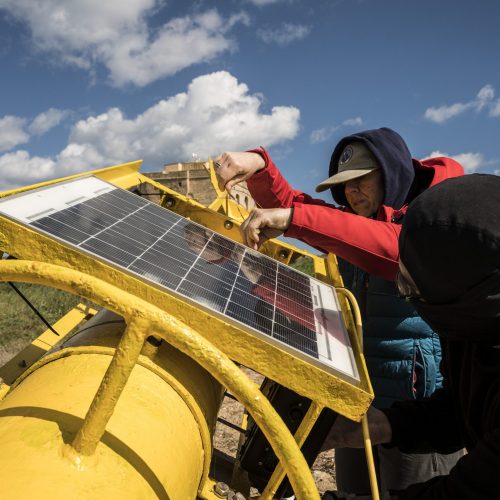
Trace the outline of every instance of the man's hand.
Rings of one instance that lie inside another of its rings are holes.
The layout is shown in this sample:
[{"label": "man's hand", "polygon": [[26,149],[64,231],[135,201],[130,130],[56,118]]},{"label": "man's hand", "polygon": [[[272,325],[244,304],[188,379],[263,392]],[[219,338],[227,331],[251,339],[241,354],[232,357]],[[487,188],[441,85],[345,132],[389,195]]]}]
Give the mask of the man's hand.
[{"label": "man's hand", "polygon": [[[364,443],[362,429],[362,425],[351,421],[339,415],[336,420],[322,446],[322,451],[334,448],[364,448]],[[373,445],[391,442],[392,436],[392,430],[389,421],[383,412],[371,406],[367,413],[370,436],[372,444]]]},{"label": "man's hand", "polygon": [[240,231],[243,237],[244,243],[252,249],[257,250],[267,240],[282,235],[288,228],[292,218],[293,208],[274,208],[272,209],[254,209],[249,216],[240,227]]},{"label": "man's hand", "polygon": [[214,160],[215,170],[219,188],[222,192],[225,188],[229,192],[232,187],[237,184],[248,179],[255,173],[265,167],[265,162],[261,155],[257,153],[247,152],[225,152]]}]

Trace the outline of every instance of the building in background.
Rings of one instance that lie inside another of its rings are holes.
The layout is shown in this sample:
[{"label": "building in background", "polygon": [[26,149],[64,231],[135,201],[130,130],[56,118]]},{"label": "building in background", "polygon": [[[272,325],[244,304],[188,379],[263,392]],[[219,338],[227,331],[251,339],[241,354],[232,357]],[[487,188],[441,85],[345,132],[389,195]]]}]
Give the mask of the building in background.
[{"label": "building in background", "polygon": [[[209,162],[195,161],[190,162],[166,164],[162,172],[148,172],[143,174],[150,178],[166,186],[171,189],[191,198],[206,206],[210,205],[216,199],[218,195],[216,190],[212,183],[209,168]],[[231,197],[240,205],[244,208],[249,211],[255,207],[255,203],[249,192],[246,183],[244,182],[235,186],[231,191]],[[159,202],[159,199],[155,199],[156,193],[152,192],[147,194],[151,196],[151,201]]]}]

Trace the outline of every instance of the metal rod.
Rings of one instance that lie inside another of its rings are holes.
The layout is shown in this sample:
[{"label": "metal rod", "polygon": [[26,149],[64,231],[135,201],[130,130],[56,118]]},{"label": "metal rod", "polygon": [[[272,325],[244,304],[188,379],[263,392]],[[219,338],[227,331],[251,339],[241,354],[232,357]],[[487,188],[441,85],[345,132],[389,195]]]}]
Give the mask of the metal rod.
[{"label": "metal rod", "polygon": [[[324,407],[312,401],[311,405],[303,418],[294,436],[298,446],[301,448],[307,438],[320,415]],[[283,464],[279,461],[261,496],[262,499],[273,499],[277,490],[285,477],[286,473]]]},{"label": "metal rod", "polygon": [[241,427],[226,420],[218,416],[217,421],[239,432],[243,434],[246,433],[246,430]]},{"label": "metal rod", "polygon": [[8,283],[30,308],[40,319],[48,328],[51,332],[52,331],[55,335],[60,336],[60,334],[56,332],[50,324],[41,314],[29,300],[13,283],[9,281]]},{"label": "metal rod", "polygon": [[90,406],[84,421],[75,438],[72,445],[76,452],[85,455],[92,455],[104,433],[109,420],[114,412],[115,407],[141,352],[148,330],[147,323],[143,320],[134,319],[130,323],[123,335],[97,392]]}]

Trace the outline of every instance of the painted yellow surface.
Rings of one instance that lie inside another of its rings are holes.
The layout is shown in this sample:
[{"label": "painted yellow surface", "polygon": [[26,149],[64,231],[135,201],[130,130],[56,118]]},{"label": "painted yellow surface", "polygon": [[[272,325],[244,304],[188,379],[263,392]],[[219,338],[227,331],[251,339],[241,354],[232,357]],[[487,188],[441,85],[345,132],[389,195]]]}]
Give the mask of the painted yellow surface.
[{"label": "painted yellow surface", "polygon": [[[123,337],[103,378],[96,395],[90,405],[94,412],[98,411],[99,401],[103,402],[102,414],[108,414],[109,406],[121,401],[123,393],[116,390],[116,379],[112,371],[116,367],[128,372],[127,364],[135,365],[137,348],[131,346],[143,343],[146,336],[152,334],[161,338],[193,359],[229,390],[247,409],[270,443],[278,458],[284,466],[297,497],[307,499],[319,499],[315,484],[306,462],[292,436],[275,410],[256,385],[224,354],[203,337],[173,316],[164,312],[147,302],[94,277],[69,269],[50,264],[9,260],[0,262],[0,280],[42,284],[75,293],[107,308],[123,317],[128,324],[138,325],[137,321],[148,320],[148,331],[142,331],[134,327],[127,330],[132,337],[124,341]],[[3,408],[10,404],[10,398],[30,380],[47,360],[43,358],[17,380],[9,393],[0,404],[0,416],[10,417],[9,412],[2,414]],[[61,453],[75,468],[92,467],[103,442],[104,437],[98,442],[96,452],[89,458],[66,446]],[[202,483],[198,489],[200,497],[208,497]],[[66,400],[66,393],[57,392],[55,399]],[[12,432],[7,432],[4,436],[6,444],[11,440]],[[44,387],[52,377],[45,378],[38,388]],[[31,388],[27,393],[27,399],[34,392]],[[107,391],[114,394],[113,398],[107,398]],[[84,371],[86,363],[77,363]],[[55,453],[56,448],[43,444]],[[92,412],[88,411],[86,416],[93,419]],[[76,432],[85,427],[84,421]],[[123,392],[127,391],[129,384],[125,384]],[[56,440],[60,442],[63,437],[62,433]],[[59,378],[63,381],[65,369]],[[29,461],[29,452],[23,460]],[[93,421],[99,429],[101,423]],[[94,429],[87,429],[91,436]],[[0,438],[0,448],[4,444]],[[120,475],[118,465],[116,474]],[[131,355],[127,361],[129,349]],[[14,439],[19,439],[18,433]]]},{"label": "painted yellow surface", "polygon": [[[287,473],[298,499],[319,498],[313,479],[296,442],[303,443],[322,406],[327,406],[349,418],[360,421],[371,403],[373,395],[362,353],[361,327],[356,306],[342,290],[339,300],[361,377],[360,384],[354,384],[321,369],[190,302],[179,298],[105,263],[0,216],[0,249],[14,256],[39,262],[0,261],[0,279],[44,284],[75,293],[107,308],[124,317],[128,327],[122,337],[123,328],[106,327],[97,335],[91,331],[73,338],[35,363],[18,378],[0,405],[0,448],[25,462],[36,478],[36,461],[55,471],[42,480],[44,495],[32,498],[192,498],[214,499],[213,482],[208,476],[213,428],[220,399],[220,387],[213,379],[226,388],[244,405],[270,442],[283,468],[277,470],[265,494],[269,498],[282,473]],[[139,174],[140,161],[88,172],[125,190],[146,182],[161,191],[163,206],[241,243],[239,229],[245,210],[230,198],[221,195],[209,208]],[[314,401],[310,412],[293,438],[259,388],[244,375],[233,361],[241,363]],[[263,247],[262,252],[283,263],[290,263],[300,256],[312,258],[317,279],[343,287],[335,256],[319,257],[277,240],[270,240]],[[81,488],[78,496],[49,495],[49,485],[62,477]],[[6,474],[19,474],[7,485],[13,493],[19,485],[20,468],[6,458],[0,458],[0,480],[3,484],[3,460],[9,461]],[[142,414],[162,415],[140,439]],[[163,427],[162,400],[174,408],[168,430]],[[178,464],[173,453],[161,455],[158,447],[160,442],[182,454]],[[158,349],[144,341],[150,334],[165,341]],[[37,347],[49,350],[50,344],[45,337]],[[1,194],[6,196],[29,190],[32,186]],[[154,428],[160,434],[159,442],[153,440]],[[0,387],[0,400],[7,390],[5,384]],[[139,399],[144,413],[135,409]],[[24,444],[14,450],[16,440]],[[49,185],[62,179],[38,185]]]},{"label": "painted yellow surface", "polygon": [[110,355],[82,354],[58,358],[40,367],[23,380],[0,404],[0,478],[2,498],[21,499],[164,499],[168,498],[182,500],[196,497],[203,470],[204,456],[198,425],[189,408],[175,390],[146,368],[136,364],[94,455],[90,456],[78,456],[71,452],[71,444],[83,421],[89,406],[109,364]]},{"label": "painted yellow surface", "polygon": [[[345,300],[341,304],[360,372],[360,383],[356,384],[327,372],[302,358],[266,341],[244,327],[233,324],[194,303],[176,296],[91,256],[85,254],[47,236],[38,233],[11,220],[0,217],[0,231],[3,235],[0,248],[12,255],[41,262],[48,262],[74,269],[96,277],[132,294],[171,314],[193,329],[198,330],[202,324],[202,335],[231,359],[247,366],[296,392],[359,422],[373,399],[373,395],[349,308]],[[326,268],[328,279],[340,281],[337,269],[332,262],[327,262]],[[194,208],[195,213],[208,217],[206,210],[200,204],[200,208]],[[186,202],[183,209],[193,215],[191,209],[193,205]],[[226,218],[223,214],[216,214],[222,218],[221,226]],[[282,243],[274,242],[276,246]]]}]

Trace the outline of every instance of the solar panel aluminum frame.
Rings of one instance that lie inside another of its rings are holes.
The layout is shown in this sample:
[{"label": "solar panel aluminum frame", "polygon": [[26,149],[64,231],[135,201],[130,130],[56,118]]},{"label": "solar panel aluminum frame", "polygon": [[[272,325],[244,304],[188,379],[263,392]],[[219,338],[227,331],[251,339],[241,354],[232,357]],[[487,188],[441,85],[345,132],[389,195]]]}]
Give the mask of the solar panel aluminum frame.
[{"label": "solar panel aluminum frame", "polygon": [[202,334],[212,342],[232,359],[253,369],[301,394],[329,407],[350,418],[358,420],[368,407],[373,397],[363,358],[360,353],[356,337],[351,330],[349,334],[360,379],[359,383],[353,383],[352,379],[347,380],[339,373],[333,374],[326,371],[323,366],[314,366],[310,357],[302,356],[294,349],[287,349],[286,345],[271,343],[264,334],[256,335],[256,331],[242,324],[231,321],[226,317],[219,317],[211,310],[202,307],[196,302],[185,297],[179,298],[167,290],[153,283],[146,282],[122,269],[115,266],[96,256],[88,255],[80,249],[75,249],[59,239],[33,230],[9,217],[1,216],[0,221],[0,244],[3,250],[19,258],[37,260],[66,266],[91,274],[144,298],[170,312],[196,330],[200,330],[199,325],[204,325]]}]

